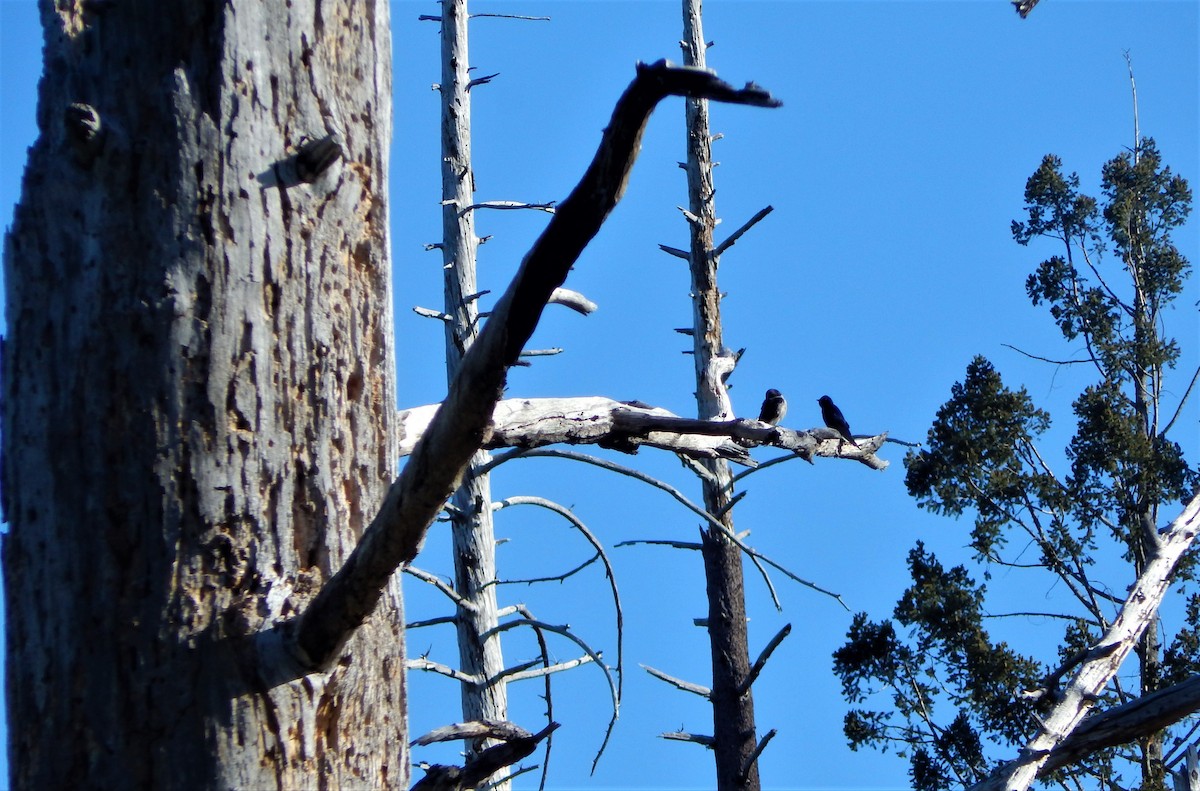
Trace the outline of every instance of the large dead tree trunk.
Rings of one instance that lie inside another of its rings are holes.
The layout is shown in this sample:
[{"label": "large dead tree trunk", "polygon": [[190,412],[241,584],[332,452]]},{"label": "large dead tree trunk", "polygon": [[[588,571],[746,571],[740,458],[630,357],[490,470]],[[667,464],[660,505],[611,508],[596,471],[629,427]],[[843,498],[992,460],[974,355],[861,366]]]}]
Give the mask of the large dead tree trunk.
[{"label": "large dead tree trunk", "polygon": [[[441,20],[441,149],[443,238],[442,243],[445,301],[446,356],[448,383],[453,383],[461,361],[478,334],[479,314],[477,297],[476,256],[478,241],[475,231],[473,204],[474,178],[471,154],[471,115],[467,0],[443,0]],[[490,454],[482,450],[475,455],[461,485],[452,498],[451,525],[455,589],[461,601],[455,615],[461,672],[482,681],[461,684],[462,714],[464,721],[507,721],[507,685],[500,675],[504,668],[497,613],[495,541],[489,474],[475,474],[475,469],[490,462]],[[468,764],[495,741],[480,738],[472,741]],[[497,791],[507,791],[507,782],[498,785]]]},{"label": "large dead tree trunk", "polygon": [[12,788],[381,788],[408,785],[401,599],[396,581],[329,671],[280,682],[255,657],[247,637],[297,613],[354,548],[397,472],[386,174],[391,108],[388,2],[83,2],[41,2],[46,73],[40,83],[39,130],[5,252],[9,330],[3,361],[4,568],[7,601],[9,752]]},{"label": "large dead tree trunk", "polygon": [[[741,549],[728,537],[734,533],[732,512],[733,484],[729,463],[723,459],[707,459],[701,462],[709,474],[702,479],[705,508],[710,514],[718,515],[728,534],[711,527],[702,528],[702,550],[707,584],[709,632],[713,673],[711,695],[717,787],[723,791],[759,788],[753,695],[748,683],[750,667]],[[686,99],[687,161],[689,204],[691,291],[693,295],[693,331],[698,417],[704,420],[729,420],[734,416],[725,381],[734,368],[735,358],[724,345],[720,311],[721,296],[717,283],[718,256],[714,253],[713,230],[716,224],[715,197],[707,100],[696,98]],[[706,47],[701,20],[701,0],[683,0],[684,31],[683,48],[685,65],[704,68]]]}]

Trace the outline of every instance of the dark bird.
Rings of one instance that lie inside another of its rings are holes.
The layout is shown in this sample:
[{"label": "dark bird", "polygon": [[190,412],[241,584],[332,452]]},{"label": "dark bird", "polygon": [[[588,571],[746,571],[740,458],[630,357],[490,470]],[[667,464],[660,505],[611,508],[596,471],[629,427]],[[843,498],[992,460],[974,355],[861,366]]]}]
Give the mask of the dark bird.
[{"label": "dark bird", "polygon": [[778,389],[767,389],[758,420],[775,426],[779,424],[786,414],[788,404]]},{"label": "dark bird", "polygon": [[821,408],[822,417],[827,427],[833,429],[839,433],[843,439],[858,448],[851,435],[849,426],[840,409],[835,405],[830,397],[826,395],[817,400]]},{"label": "dark bird", "polygon": [[1012,0],[1012,3],[1015,7],[1017,12],[1022,19],[1027,18],[1028,15],[1040,0]]}]

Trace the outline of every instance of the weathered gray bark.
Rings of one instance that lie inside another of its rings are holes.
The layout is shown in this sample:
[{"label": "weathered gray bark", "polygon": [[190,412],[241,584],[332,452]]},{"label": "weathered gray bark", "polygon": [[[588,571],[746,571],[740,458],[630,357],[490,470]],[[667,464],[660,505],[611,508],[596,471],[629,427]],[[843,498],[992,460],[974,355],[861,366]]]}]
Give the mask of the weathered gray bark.
[{"label": "weathered gray bark", "polygon": [[1037,733],[1021,751],[1017,759],[1005,765],[990,778],[972,787],[972,791],[1025,791],[1060,744],[1078,727],[1129,654],[1133,652],[1148,624],[1153,622],[1182,555],[1191,545],[1200,531],[1200,494],[1187,505],[1183,512],[1161,536],[1157,555],[1145,568],[1132,588],[1120,613],[1080,666],[1075,676],[1063,691],[1060,702],[1042,719]]},{"label": "weathered gray bark", "polygon": [[[694,458],[724,458],[746,466],[756,466],[747,449],[761,444],[797,452],[802,458],[829,457],[853,459],[875,470],[885,470],[890,463],[874,454],[886,440],[886,433],[856,440],[856,446],[844,442],[836,431],[823,427],[803,431],[771,426],[751,418],[711,421],[677,417],[667,410],[636,402],[620,402],[600,396],[507,399],[496,403],[492,417],[492,432],[482,447],[490,449],[509,448],[535,448],[555,444],[593,444],[633,454],[642,446],[656,447]],[[412,453],[428,428],[440,405],[434,404],[399,410],[399,452],[402,457]]]},{"label": "weathered gray bark", "polygon": [[[713,745],[716,767],[716,787],[722,791],[760,788],[755,748],[757,740],[752,689],[748,684],[750,665],[741,550],[722,532],[708,526],[701,531],[708,600],[708,623],[713,677],[710,696],[714,719]],[[686,102],[687,162],[689,205],[691,291],[693,295],[693,333],[698,417],[703,420],[727,420],[735,416],[725,383],[737,360],[724,345],[720,312],[721,295],[717,283],[718,258],[714,251],[713,230],[716,224],[715,195],[707,101],[691,97]],[[718,515],[730,534],[735,533],[732,514],[733,483],[729,463],[723,459],[702,460],[710,475],[702,479],[705,508],[711,514]],[[682,42],[685,66],[704,68],[706,47],[701,20],[701,0],[683,0],[684,35]]]},{"label": "weathered gray bark", "polygon": [[1052,751],[1039,771],[1039,777],[1079,761],[1097,751],[1130,743],[1160,731],[1200,710],[1200,675],[1195,675],[1184,682],[1147,694],[1120,706],[1087,716],[1076,729]]},{"label": "weathered gray bark", "polygon": [[[445,322],[447,381],[453,383],[463,356],[478,336],[479,313],[477,297],[476,256],[478,241],[475,231],[473,203],[474,179],[471,151],[471,111],[468,38],[469,17],[466,0],[443,0],[441,20],[441,152],[443,233],[442,248],[445,290],[444,311],[450,318]],[[452,497],[451,526],[455,589],[461,601],[455,614],[461,672],[487,681],[477,684],[460,684],[463,721],[507,721],[507,684],[500,675],[504,668],[497,613],[495,543],[489,474],[474,474],[474,469],[490,461],[490,453],[476,452],[462,484]],[[467,767],[487,748],[497,743],[491,738],[468,739]],[[498,783],[495,791],[507,791],[508,782]]]},{"label": "weathered gray bark", "polygon": [[[296,614],[357,543],[397,471],[386,176],[391,110],[388,2],[358,1],[53,3],[42,0],[46,71],[40,85],[38,140],[31,150],[20,204],[5,247],[9,331],[3,361],[3,474],[8,655],[9,775],[12,788],[384,788],[408,783],[401,598],[395,581],[330,671],[276,684],[246,638]],[[291,160],[303,143],[339,135]]]}]

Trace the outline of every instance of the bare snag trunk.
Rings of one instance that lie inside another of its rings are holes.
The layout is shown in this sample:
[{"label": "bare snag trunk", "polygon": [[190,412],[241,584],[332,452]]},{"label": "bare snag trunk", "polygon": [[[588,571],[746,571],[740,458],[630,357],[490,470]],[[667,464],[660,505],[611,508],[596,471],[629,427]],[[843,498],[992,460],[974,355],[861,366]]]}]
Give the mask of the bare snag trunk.
[{"label": "bare snag trunk", "polygon": [[386,176],[391,110],[389,19],[387,2],[169,3],[129,0],[118,3],[41,3],[47,69],[39,87],[39,138],[31,150],[20,204],[4,250],[9,328],[3,359],[3,474],[8,655],[9,779],[12,788],[382,788],[408,785],[401,597],[396,583],[330,670],[280,682],[251,647],[252,636],[294,616],[352,551],[397,471]]},{"label": "bare snag trunk", "polygon": [[[747,683],[750,671],[742,557],[740,548],[724,533],[710,526],[701,531],[708,600],[708,623],[713,673],[711,693],[716,784],[721,791],[759,788],[753,694]],[[699,97],[686,100],[687,163],[690,221],[690,265],[693,299],[693,330],[698,418],[706,420],[727,420],[735,416],[724,380],[733,370],[734,358],[724,345],[717,274],[718,257],[714,250],[713,231],[716,221],[708,103]],[[711,475],[702,481],[705,507],[710,514],[718,514],[731,536],[734,532],[732,514],[733,481],[729,463],[724,458],[702,462]],[[684,0],[684,65],[704,69],[706,44],[703,34],[700,0]]]},{"label": "bare snag trunk", "polygon": [[[441,93],[443,259],[445,306],[446,359],[448,384],[452,385],[462,358],[478,336],[479,317],[476,257],[478,246],[473,212],[474,177],[471,153],[471,110],[468,38],[469,15],[466,0],[442,0],[441,43],[442,70]],[[475,454],[461,485],[452,498],[451,527],[456,592],[466,604],[458,606],[455,615],[461,671],[482,681],[460,686],[463,722],[508,720],[507,683],[501,676],[504,666],[500,635],[494,631],[498,623],[494,527],[489,474],[473,472],[490,461],[491,455],[484,450]],[[470,741],[468,763],[474,762],[483,750],[499,742],[481,738]],[[511,784],[500,781],[496,791],[507,791]]]}]

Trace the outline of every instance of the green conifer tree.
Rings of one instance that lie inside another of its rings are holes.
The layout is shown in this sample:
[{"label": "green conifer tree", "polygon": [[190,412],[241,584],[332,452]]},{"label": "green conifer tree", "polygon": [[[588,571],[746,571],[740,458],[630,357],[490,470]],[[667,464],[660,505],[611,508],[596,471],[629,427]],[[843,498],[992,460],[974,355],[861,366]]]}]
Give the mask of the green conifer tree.
[{"label": "green conifer tree", "polygon": [[[1189,184],[1163,164],[1153,139],[1143,139],[1135,151],[1123,153],[1103,165],[1101,202],[1080,192],[1078,175],[1063,176],[1061,159],[1048,154],[1025,186],[1027,219],[1012,222],[1013,237],[1022,246],[1039,239],[1055,240],[1062,252],[1040,263],[1025,285],[1034,306],[1045,305],[1065,338],[1087,351],[1075,364],[1089,367],[1095,378],[1074,401],[1076,431],[1065,451],[1070,470],[1057,475],[1037,446],[1051,419],[1024,391],[1007,388],[991,361],[976,356],[937,414],[925,447],[907,456],[906,486],[920,507],[948,516],[974,515],[969,541],[985,580],[998,566],[1049,576],[1070,595],[1060,645],[1035,657],[1021,655],[984,629],[986,588],[962,565],[947,570],[921,543],[908,556],[912,582],[889,620],[873,622],[860,613],[833,659],[851,709],[844,722],[851,746],[895,747],[909,757],[914,789],[940,789],[980,782],[1036,728],[1036,714],[1053,704],[1056,689],[1085,649],[1094,644],[1124,600],[1123,593],[1158,551],[1158,531],[1200,488],[1200,471],[1189,467],[1172,431],[1188,431],[1178,420],[1198,375],[1168,387],[1167,378],[1180,357],[1180,346],[1164,331],[1167,314],[1191,268],[1170,237],[1191,211]],[[1200,668],[1200,598],[1194,595],[1185,603],[1185,622],[1165,643],[1161,625],[1151,623],[1138,644],[1136,683],[1113,683],[1098,708],[1110,707],[1182,681]],[[1066,787],[1162,789],[1173,755],[1164,756],[1163,730],[1057,770]],[[1196,564],[1184,558],[1175,579],[1191,580]],[[890,696],[890,705],[877,705],[881,694]]]}]

